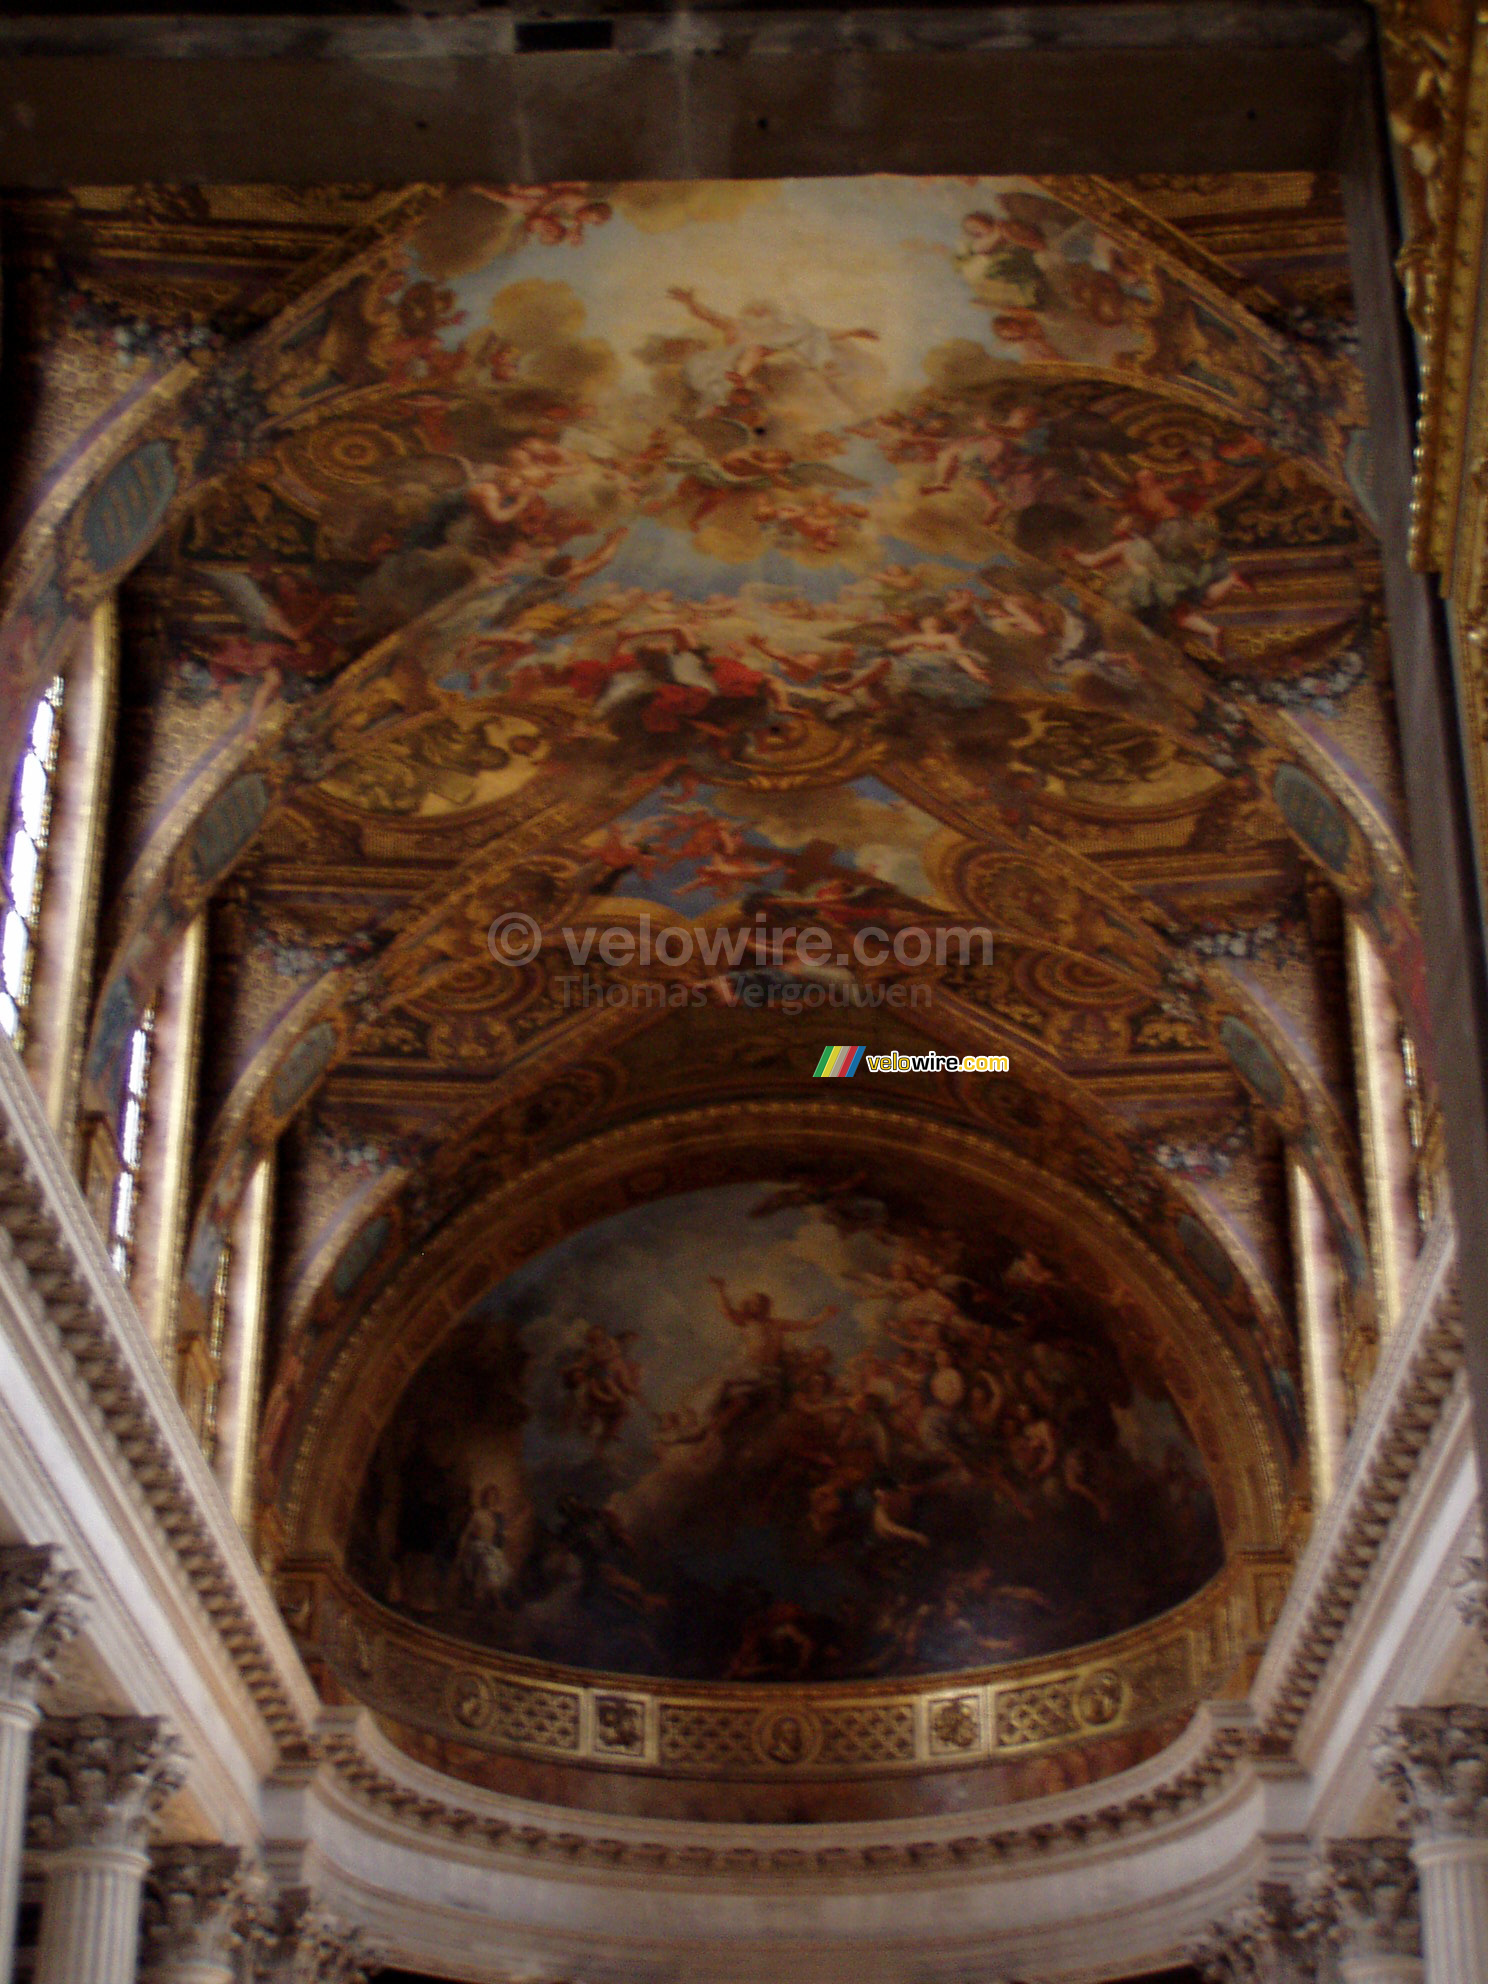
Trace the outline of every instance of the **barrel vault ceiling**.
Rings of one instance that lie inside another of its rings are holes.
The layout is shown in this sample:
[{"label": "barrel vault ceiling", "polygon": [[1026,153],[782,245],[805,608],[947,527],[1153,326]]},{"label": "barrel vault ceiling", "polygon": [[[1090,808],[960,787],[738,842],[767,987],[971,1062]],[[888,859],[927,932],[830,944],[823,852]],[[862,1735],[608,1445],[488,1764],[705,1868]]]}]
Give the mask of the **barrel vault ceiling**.
[{"label": "barrel vault ceiling", "polygon": [[[1284,1563],[1308,1495],[1285,1159],[1300,1157],[1325,1208],[1350,1319],[1368,1329],[1369,1280],[1343,950],[1344,917],[1363,918],[1426,1049],[1339,191],[1324,175],[1183,180],[874,179],[679,185],[82,189],[8,203],[7,364],[28,413],[14,443],[1,723],[10,757],[60,639],[116,592],[122,650],[115,788],[85,1097],[116,1123],[127,1040],[193,919],[205,917],[209,964],[179,1331],[205,1330],[222,1247],[259,1160],[274,1154],[276,1186],[257,1495],[263,1556],[355,1624],[320,1647],[327,1693],[362,1692],[421,1755],[491,1780],[490,1717],[425,1715],[386,1662],[395,1641],[488,1692],[516,1667],[720,1691],[909,1688],[1138,1634],[1251,1563]],[[812,1080],[827,1044],[1003,1053],[1010,1073]],[[711,932],[714,961],[611,962],[567,932]],[[860,935],[987,928],[991,957],[920,964]],[[1221,1676],[1224,1660],[1147,1701],[1148,1726]],[[824,960],[767,934],[811,923],[830,933]],[[1099,1690],[1062,1736],[1106,1742]]]}]

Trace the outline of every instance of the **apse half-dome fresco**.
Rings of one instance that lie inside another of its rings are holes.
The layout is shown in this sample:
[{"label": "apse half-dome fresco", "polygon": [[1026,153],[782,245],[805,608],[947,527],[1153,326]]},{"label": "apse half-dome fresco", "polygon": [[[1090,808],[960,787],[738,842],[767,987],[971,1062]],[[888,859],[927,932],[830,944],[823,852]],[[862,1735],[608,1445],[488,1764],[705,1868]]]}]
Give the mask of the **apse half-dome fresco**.
[{"label": "apse half-dome fresco", "polygon": [[346,1564],[376,1598],[420,1623],[506,1652],[587,1668],[713,1681],[865,1680],[995,1665],[1088,1642],[1137,1624],[1193,1595],[1223,1564],[1219,1523],[1202,1462],[1159,1373],[1122,1338],[1119,1285],[1076,1288],[1059,1264],[1018,1241],[1014,1208],[992,1206],[984,1238],[968,1242],[915,1205],[848,1178],[830,1189],[766,1180],[680,1193],[583,1228],[504,1279],[420,1370],[377,1448],[359,1503]]}]

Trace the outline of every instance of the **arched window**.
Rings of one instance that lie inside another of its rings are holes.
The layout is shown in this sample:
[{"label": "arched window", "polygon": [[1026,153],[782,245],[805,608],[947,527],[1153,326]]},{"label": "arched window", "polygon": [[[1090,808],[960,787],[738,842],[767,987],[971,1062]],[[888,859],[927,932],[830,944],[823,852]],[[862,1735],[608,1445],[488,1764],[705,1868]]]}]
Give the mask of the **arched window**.
[{"label": "arched window", "polygon": [[0,1026],[19,1048],[22,1042],[33,971],[60,729],[64,679],[56,675],[38,703],[18,774],[12,803],[10,839],[5,858],[5,879],[10,899],[0,936]]},{"label": "arched window", "polygon": [[110,1255],[120,1276],[128,1282],[134,1243],[151,1049],[156,1009],[153,1001],[131,1036],[126,1073],[124,1103],[120,1127],[120,1168],[115,1182],[110,1223]]}]

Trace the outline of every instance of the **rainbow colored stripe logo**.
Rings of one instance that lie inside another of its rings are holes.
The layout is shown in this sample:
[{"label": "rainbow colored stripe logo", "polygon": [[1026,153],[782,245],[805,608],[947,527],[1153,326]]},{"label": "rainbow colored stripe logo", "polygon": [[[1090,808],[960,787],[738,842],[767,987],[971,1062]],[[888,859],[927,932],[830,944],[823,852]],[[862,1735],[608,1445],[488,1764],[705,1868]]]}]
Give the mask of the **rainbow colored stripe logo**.
[{"label": "rainbow colored stripe logo", "polygon": [[866,1050],[863,1045],[829,1046],[824,1048],[813,1075],[818,1078],[852,1076],[857,1071]]}]

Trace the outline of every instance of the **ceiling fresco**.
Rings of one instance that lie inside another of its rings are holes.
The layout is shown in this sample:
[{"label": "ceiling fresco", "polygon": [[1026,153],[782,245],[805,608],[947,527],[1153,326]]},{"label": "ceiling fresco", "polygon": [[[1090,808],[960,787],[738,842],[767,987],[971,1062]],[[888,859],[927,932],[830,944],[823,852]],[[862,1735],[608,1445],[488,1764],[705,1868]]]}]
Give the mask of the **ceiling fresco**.
[{"label": "ceiling fresco", "polygon": [[[867,1685],[1052,1657],[1166,1616],[1294,1533],[1308,1494],[1285,1163],[1308,1168],[1337,1246],[1343,1326],[1374,1330],[1343,958],[1344,914],[1365,921],[1430,1065],[1337,185],[1295,174],[1210,180],[869,179],[685,185],[81,192],[27,204],[36,418],[4,576],[0,732],[11,754],[37,689],[107,592],[122,614],[119,771],[86,1081],[88,1106],[115,1117],[125,1045],[191,919],[206,915],[211,967],[179,1329],[204,1334],[225,1238],[263,1155],[279,1165],[257,1540],[274,1562],[332,1564],[389,1632],[476,1649],[484,1660],[727,1686]],[[840,1124],[810,1080],[826,1042],[1007,1053],[1010,1075],[858,1079]],[[991,955],[919,957],[894,941],[987,930]],[[812,1123],[863,1143],[854,1166],[800,1154]],[[936,1183],[900,1158],[937,1140],[971,1156]],[[758,1127],[751,1163],[717,1168],[724,1123]],[[1152,1348],[1186,1333],[1204,1354],[1181,1370]],[[535,941],[492,951],[500,917]]]}]

